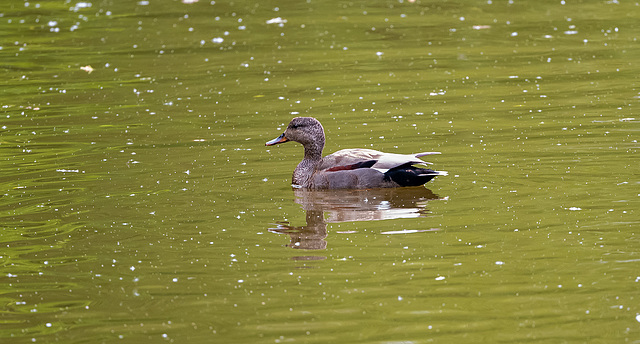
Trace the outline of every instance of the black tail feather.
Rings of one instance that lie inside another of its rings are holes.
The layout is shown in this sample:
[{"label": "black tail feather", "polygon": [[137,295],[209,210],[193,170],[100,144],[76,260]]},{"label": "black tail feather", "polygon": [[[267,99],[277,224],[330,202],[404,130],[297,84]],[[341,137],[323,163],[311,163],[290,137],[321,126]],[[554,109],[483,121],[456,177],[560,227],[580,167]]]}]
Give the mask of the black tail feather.
[{"label": "black tail feather", "polygon": [[421,168],[413,166],[410,164],[406,164],[389,170],[385,174],[385,180],[394,182],[402,186],[419,186],[426,183],[438,175],[438,172],[430,169]]}]

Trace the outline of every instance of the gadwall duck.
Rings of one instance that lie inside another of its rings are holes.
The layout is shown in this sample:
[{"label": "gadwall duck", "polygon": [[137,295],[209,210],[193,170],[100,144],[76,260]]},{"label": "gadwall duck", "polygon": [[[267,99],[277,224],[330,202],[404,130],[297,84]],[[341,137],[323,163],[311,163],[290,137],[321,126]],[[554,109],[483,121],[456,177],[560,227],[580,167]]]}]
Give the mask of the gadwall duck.
[{"label": "gadwall duck", "polygon": [[291,121],[283,134],[276,138],[265,143],[266,147],[290,141],[300,142],[304,148],[304,159],[298,164],[293,173],[292,184],[297,187],[317,189],[360,189],[417,186],[425,184],[436,176],[447,175],[447,172],[415,167],[414,164],[428,164],[418,158],[426,155],[439,154],[439,152],[426,152],[414,154],[400,154],[386,153],[369,149],[344,149],[322,158],[322,153],[325,143],[325,136],[323,127],[319,121],[311,117],[296,117]]}]

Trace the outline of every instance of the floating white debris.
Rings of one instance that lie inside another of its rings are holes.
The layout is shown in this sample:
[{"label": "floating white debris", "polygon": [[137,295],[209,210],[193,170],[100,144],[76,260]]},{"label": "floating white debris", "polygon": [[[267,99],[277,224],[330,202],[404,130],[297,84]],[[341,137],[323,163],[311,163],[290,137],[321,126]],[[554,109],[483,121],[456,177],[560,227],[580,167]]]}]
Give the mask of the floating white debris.
[{"label": "floating white debris", "polygon": [[571,211],[578,211],[583,210],[579,207],[571,207],[569,208],[565,208]]},{"label": "floating white debris", "polygon": [[80,69],[90,74],[90,73],[94,71],[94,69],[89,65],[85,66],[80,67]]},{"label": "floating white debris", "polygon": [[438,281],[445,280],[445,277],[443,276],[439,276],[434,279]]},{"label": "floating white debris", "polygon": [[92,7],[92,4],[88,2],[79,2],[74,5],[76,6],[71,7],[70,10],[74,12],[78,12],[79,10],[84,8],[88,8]]},{"label": "floating white debris", "polygon": [[498,265],[503,265],[506,264],[502,261],[496,261],[495,264]]},{"label": "floating white debris", "polygon": [[212,41],[214,43],[223,43],[224,39],[221,37],[215,37],[217,38],[213,38]]},{"label": "floating white debris", "polygon": [[283,24],[287,22],[287,20],[283,18],[279,17],[275,17],[277,18],[273,18],[266,21],[266,24]]},{"label": "floating white debris", "polygon": [[81,171],[77,170],[63,169],[58,169],[55,171],[65,173],[78,173]]},{"label": "floating white debris", "polygon": [[389,235],[402,234],[409,234],[425,232],[432,231],[436,231],[440,229],[434,228],[427,230],[405,230],[393,231],[389,231],[381,232],[381,234]]}]

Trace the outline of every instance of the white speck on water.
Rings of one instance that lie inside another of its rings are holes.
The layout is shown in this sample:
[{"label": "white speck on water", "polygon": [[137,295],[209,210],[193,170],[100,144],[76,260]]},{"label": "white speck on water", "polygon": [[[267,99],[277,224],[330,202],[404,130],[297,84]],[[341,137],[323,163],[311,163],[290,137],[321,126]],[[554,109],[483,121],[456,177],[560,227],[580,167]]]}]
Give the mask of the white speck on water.
[{"label": "white speck on water", "polygon": [[45,326],[48,327],[52,327],[52,324],[50,323],[46,323]]},{"label": "white speck on water", "polygon": [[384,55],[384,53],[379,51],[375,53],[377,54],[376,55],[380,57],[380,56]]},{"label": "white speck on water", "polygon": [[221,37],[215,37],[217,38],[213,38],[212,41],[214,43],[218,43],[216,44],[223,43],[224,39]]},{"label": "white speck on water", "polygon": [[[388,235],[405,234],[421,233],[424,232],[436,231],[439,229],[428,229],[424,230],[418,229],[405,229],[407,230],[387,231],[381,232],[380,234]],[[387,205],[381,205],[377,208],[380,209],[387,209],[390,207]]]},{"label": "white speck on water", "polygon": [[131,266],[130,269],[131,271],[135,271],[135,267],[133,266]]},{"label": "white speck on water", "polygon": [[178,282],[178,278],[174,278],[173,277],[172,282]]},{"label": "white speck on water", "polygon": [[640,314],[636,315],[636,319],[635,317],[636,321],[640,322]]},{"label": "white speck on water", "polygon": [[437,281],[445,280],[445,277],[443,276],[439,276],[434,279]]},{"label": "white speck on water", "polygon": [[578,211],[583,210],[579,207],[571,207],[569,208],[565,208],[571,211]]},{"label": "white speck on water", "polygon": [[283,24],[287,22],[287,20],[283,18],[279,17],[275,17],[275,18],[270,19],[266,21],[266,24]]},{"label": "white speck on water", "polygon": [[496,261],[495,264],[498,265],[503,265],[506,264],[502,261]]},{"label": "white speck on water", "polygon": [[404,299],[400,296],[398,296],[398,301],[402,301]]},{"label": "white speck on water", "polygon": [[88,8],[92,7],[92,3],[88,2],[78,2],[80,3],[76,3],[74,7],[71,8],[72,11],[76,12],[80,9],[84,8]]}]

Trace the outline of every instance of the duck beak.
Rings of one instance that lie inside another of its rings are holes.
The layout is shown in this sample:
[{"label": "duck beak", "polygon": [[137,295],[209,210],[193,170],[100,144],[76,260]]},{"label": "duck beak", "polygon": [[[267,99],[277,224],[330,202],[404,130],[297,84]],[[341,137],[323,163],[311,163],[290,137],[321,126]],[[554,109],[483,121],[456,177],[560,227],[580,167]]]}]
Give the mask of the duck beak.
[{"label": "duck beak", "polygon": [[282,134],[276,138],[265,143],[265,146],[270,146],[275,145],[281,143],[288,142],[289,140],[290,139],[286,138],[284,133]]}]

